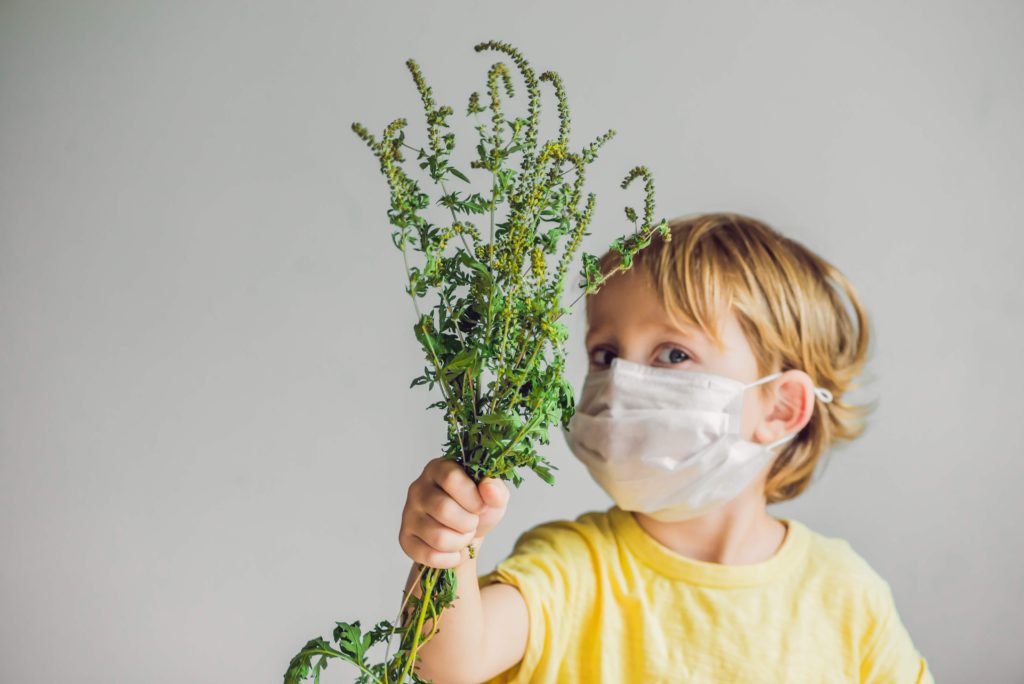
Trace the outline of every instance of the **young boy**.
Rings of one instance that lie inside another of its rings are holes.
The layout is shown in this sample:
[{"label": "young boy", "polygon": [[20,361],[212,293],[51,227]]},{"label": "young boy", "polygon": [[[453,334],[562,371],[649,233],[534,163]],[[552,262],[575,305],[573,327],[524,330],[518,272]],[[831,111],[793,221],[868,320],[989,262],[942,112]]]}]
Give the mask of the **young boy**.
[{"label": "young boy", "polygon": [[[510,491],[501,480],[489,479],[476,486],[455,463],[434,458],[409,488],[400,534],[401,547],[414,561],[438,568],[456,567],[459,599],[442,616],[440,630],[421,651],[420,676],[437,684],[481,682],[882,682],[933,683],[933,677],[898,616],[890,586],[844,540],[820,535],[797,520],[771,517],[765,506],[796,497],[807,487],[821,454],[838,440],[850,440],[862,433],[865,409],[842,400],[866,362],[868,319],[851,285],[833,265],[757,220],[739,214],[707,214],[673,220],[670,241],[656,236],[628,271],[614,275],[587,303],[589,372],[566,436],[572,450],[616,503],[610,508],[536,526],[519,536],[512,554],[481,578],[466,546],[479,544],[504,515]],[[605,273],[617,262],[612,251],[600,260]],[[846,311],[841,293],[852,303],[854,319]],[[411,572],[407,590],[419,592]]]}]

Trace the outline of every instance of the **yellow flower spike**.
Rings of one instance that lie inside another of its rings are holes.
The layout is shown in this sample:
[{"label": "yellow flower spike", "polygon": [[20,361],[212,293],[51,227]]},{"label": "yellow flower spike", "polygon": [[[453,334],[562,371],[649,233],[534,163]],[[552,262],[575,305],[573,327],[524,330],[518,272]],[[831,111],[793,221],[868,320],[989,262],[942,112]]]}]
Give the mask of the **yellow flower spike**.
[{"label": "yellow flower spike", "polygon": [[491,140],[493,146],[492,154],[500,148],[503,144],[502,134],[504,126],[504,117],[501,111],[501,104],[498,92],[498,82],[499,77],[504,81],[506,92],[509,98],[513,98],[513,90],[510,73],[505,63],[499,62],[493,65],[488,73],[487,84],[491,99],[490,107],[492,114],[493,133]]},{"label": "yellow flower spike", "polygon": [[432,151],[436,154],[440,154],[440,146],[438,140],[438,133],[434,118],[435,116],[435,104],[431,94],[432,90],[426,83],[420,70],[419,66],[414,59],[407,59],[406,65],[412,75],[414,82],[421,97],[422,103],[425,111],[428,124],[428,134]]},{"label": "yellow flower spike", "polygon": [[533,248],[531,255],[531,267],[533,275],[536,281],[539,282],[543,281],[545,273],[546,264],[543,249],[538,245]]},{"label": "yellow flower spike", "polygon": [[559,143],[563,149],[567,147],[570,128],[570,117],[566,94],[560,76],[555,72],[551,71],[547,71],[540,75],[540,80],[551,82],[556,92],[560,124],[559,135]]},{"label": "yellow flower spike", "polygon": [[470,235],[473,240],[479,243],[482,239],[480,233],[472,223],[467,221],[462,226],[462,230],[466,233]]}]

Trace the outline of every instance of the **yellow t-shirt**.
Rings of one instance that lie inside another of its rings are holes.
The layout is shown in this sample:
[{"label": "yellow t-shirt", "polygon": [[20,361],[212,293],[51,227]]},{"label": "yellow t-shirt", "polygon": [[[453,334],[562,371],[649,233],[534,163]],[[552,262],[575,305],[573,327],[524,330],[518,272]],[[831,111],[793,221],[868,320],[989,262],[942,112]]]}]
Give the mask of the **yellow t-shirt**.
[{"label": "yellow t-shirt", "polygon": [[726,565],[690,559],[665,547],[644,531],[632,514],[616,507],[584,513],[574,521],[560,520],[538,525],[519,536],[512,554],[478,580],[481,587],[496,581],[518,586],[529,612],[529,637],[522,661],[484,684],[539,682],[631,683],[684,682],[696,684],[877,682],[915,684],[935,684],[925,660],[916,650],[896,610],[890,587],[844,539],[823,536],[796,520],[779,518],[788,528],[780,549],[767,561],[743,565]]}]

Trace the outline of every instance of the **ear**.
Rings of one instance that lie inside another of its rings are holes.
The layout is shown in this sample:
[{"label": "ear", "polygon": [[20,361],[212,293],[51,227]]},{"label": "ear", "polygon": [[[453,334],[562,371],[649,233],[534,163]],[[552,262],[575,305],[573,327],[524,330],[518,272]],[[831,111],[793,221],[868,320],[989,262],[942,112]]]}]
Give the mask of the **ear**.
[{"label": "ear", "polygon": [[764,400],[768,412],[754,430],[754,441],[766,444],[773,442],[787,435],[798,433],[809,421],[813,413],[815,402],[814,385],[810,377],[803,371],[794,369],[783,372],[780,377],[768,384],[775,398]]}]

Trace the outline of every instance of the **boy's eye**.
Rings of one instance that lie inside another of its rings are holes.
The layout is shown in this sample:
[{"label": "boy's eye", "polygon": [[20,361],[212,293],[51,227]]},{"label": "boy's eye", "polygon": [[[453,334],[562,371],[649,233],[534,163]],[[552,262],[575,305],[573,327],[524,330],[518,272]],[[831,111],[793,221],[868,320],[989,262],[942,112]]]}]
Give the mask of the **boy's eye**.
[{"label": "boy's eye", "polygon": [[[590,352],[590,359],[593,364],[597,364],[599,366],[607,366],[611,361],[615,354],[609,349],[594,349],[594,351]],[[599,360],[601,352],[609,354],[603,361]]]},{"label": "boy's eye", "polygon": [[[663,364],[680,364],[692,358],[688,353],[681,349],[676,347],[667,347],[658,352],[656,361]],[[590,360],[593,366],[609,366],[613,359],[618,356],[614,351],[604,348],[599,348],[592,351],[590,355]]]},{"label": "boy's eye", "polygon": [[678,348],[670,347],[659,352],[657,359],[660,362],[670,364],[677,364],[691,358],[686,352]]}]

